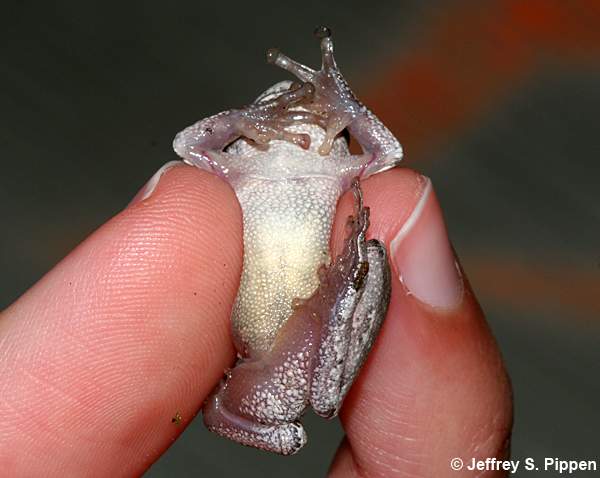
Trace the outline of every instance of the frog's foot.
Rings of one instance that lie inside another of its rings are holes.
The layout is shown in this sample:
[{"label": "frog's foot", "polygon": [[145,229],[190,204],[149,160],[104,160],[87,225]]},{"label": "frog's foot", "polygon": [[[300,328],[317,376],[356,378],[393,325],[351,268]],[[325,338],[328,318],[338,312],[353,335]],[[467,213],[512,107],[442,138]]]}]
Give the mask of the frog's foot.
[{"label": "frog's foot", "polygon": [[258,360],[242,359],[227,373],[226,378],[217,388],[205,403],[203,411],[205,424],[212,431],[246,445],[285,455],[293,454],[300,450],[308,440],[303,427],[298,421],[308,406],[308,401],[311,365],[320,328],[319,323],[302,314],[294,314],[280,331],[270,351],[262,354]]},{"label": "frog's foot", "polygon": [[225,174],[228,162],[223,150],[232,142],[243,136],[263,145],[274,139],[291,142],[305,149],[310,148],[310,138],[309,134],[294,133],[284,129],[290,125],[300,123],[313,123],[324,127],[325,119],[314,112],[292,110],[290,107],[311,102],[314,95],[314,87],[311,83],[293,84],[293,88],[270,100],[252,104],[244,108],[225,111],[195,123],[177,134],[173,143],[174,150],[188,163],[221,174]]},{"label": "frog's foot", "polygon": [[311,405],[317,414],[329,418],[337,414],[345,397],[367,356],[374,342],[387,310],[390,296],[390,271],[384,246],[377,240],[364,241],[368,223],[368,209],[363,207],[361,191],[357,180],[353,183],[356,205],[356,211],[351,223],[351,232],[346,241],[345,251],[325,270],[320,272],[320,284],[319,292],[322,297],[329,296],[336,299],[328,317],[323,317],[320,341],[315,360],[316,364],[312,374],[310,397]]},{"label": "frog's foot", "polygon": [[358,142],[365,153],[361,159],[363,164],[362,173],[363,177],[391,167],[395,166],[402,157],[402,149],[398,141],[376,116],[357,99],[339,69],[334,58],[331,31],[326,27],[320,27],[315,30],[315,34],[320,41],[322,64],[320,71],[316,71],[290,58],[276,49],[268,50],[267,60],[291,73],[302,81],[311,83],[315,90],[313,99],[304,106],[309,110],[327,118],[326,125],[326,134],[319,148],[319,154],[326,155],[330,153],[335,138],[346,128]]},{"label": "frog's foot", "polygon": [[290,90],[268,101],[256,103],[238,111],[234,119],[236,128],[240,135],[248,138],[259,144],[266,144],[272,140],[282,140],[294,143],[307,150],[311,144],[309,134],[288,132],[285,128],[293,124],[302,123],[310,123],[324,126],[324,119],[314,112],[292,110],[291,107],[310,102],[314,95],[314,87],[310,82],[301,84],[293,84]]},{"label": "frog's foot", "polygon": [[333,54],[333,43],[331,37],[331,31],[325,27],[319,27],[314,33],[321,41],[322,63],[321,70],[316,71],[291,59],[287,56],[275,49],[269,50],[267,54],[268,61],[288,71],[304,82],[309,82],[315,86],[315,94],[313,99],[307,107],[311,110],[327,117],[326,128],[326,135],[319,149],[320,154],[325,155],[329,154],[335,138],[342,130],[348,126],[363,107],[354,96],[347,83],[337,67]]},{"label": "frog's foot", "polygon": [[262,424],[251,418],[241,416],[228,410],[222,403],[222,396],[225,391],[225,386],[221,385],[220,389],[208,398],[203,409],[204,422],[208,429],[225,437],[245,445],[266,450],[283,455],[289,455],[297,453],[307,442],[307,436],[303,427],[299,422],[268,424]]}]

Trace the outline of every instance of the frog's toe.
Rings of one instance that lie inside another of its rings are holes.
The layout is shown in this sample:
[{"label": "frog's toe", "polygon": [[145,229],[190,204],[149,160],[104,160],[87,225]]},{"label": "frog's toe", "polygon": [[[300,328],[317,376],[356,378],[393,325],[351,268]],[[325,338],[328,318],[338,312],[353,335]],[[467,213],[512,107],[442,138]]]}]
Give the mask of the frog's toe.
[{"label": "frog's toe", "polygon": [[290,90],[274,99],[273,102],[275,106],[280,108],[285,109],[293,105],[311,101],[314,96],[315,90],[314,86],[311,82],[306,82],[299,85],[296,83],[292,83]]},{"label": "frog's toe", "polygon": [[296,110],[290,110],[280,117],[279,120],[282,125],[286,126],[303,123],[304,124],[314,124],[326,129],[327,125],[327,120],[322,116],[313,112]]},{"label": "frog's toe", "polygon": [[219,393],[211,396],[207,401],[203,409],[204,422],[209,430],[230,439],[245,445],[284,455],[291,455],[297,453],[307,442],[307,434],[302,425],[298,422],[275,424],[263,424],[232,412],[224,407]]},{"label": "frog's toe", "polygon": [[304,110],[292,109],[291,107],[308,103],[312,100],[314,93],[314,86],[310,83],[299,84],[293,84],[289,90],[266,102],[260,102],[255,105],[248,107],[236,125],[238,131],[244,136],[263,146],[272,140],[281,140],[290,142],[308,150],[311,143],[309,134],[303,133],[293,133],[284,129],[289,126],[300,123],[317,124],[325,127],[325,119],[315,113]]},{"label": "frog's toe", "polygon": [[337,69],[337,68],[333,53],[333,49],[332,32],[327,26],[321,26],[316,28],[314,33],[316,37],[320,39],[321,52],[322,58],[322,70],[333,70]]},{"label": "frog's toe", "polygon": [[325,128],[326,132],[318,151],[322,155],[328,155],[330,152],[334,142],[338,135],[349,125],[352,120],[352,116],[344,112],[338,113],[334,111],[328,115]]},{"label": "frog's toe", "polygon": [[273,64],[282,68],[296,76],[299,79],[303,81],[309,81],[315,75],[315,71],[309,67],[291,59],[276,48],[272,48],[267,51],[267,62]]},{"label": "frog's toe", "polygon": [[289,455],[297,453],[307,442],[307,435],[303,426],[298,422],[293,422],[280,427],[279,432],[279,448],[283,451],[282,454]]},{"label": "frog's toe", "polygon": [[297,145],[306,150],[310,147],[311,141],[310,135],[303,133],[295,133],[284,130],[279,131],[274,139],[279,139],[290,142]]}]

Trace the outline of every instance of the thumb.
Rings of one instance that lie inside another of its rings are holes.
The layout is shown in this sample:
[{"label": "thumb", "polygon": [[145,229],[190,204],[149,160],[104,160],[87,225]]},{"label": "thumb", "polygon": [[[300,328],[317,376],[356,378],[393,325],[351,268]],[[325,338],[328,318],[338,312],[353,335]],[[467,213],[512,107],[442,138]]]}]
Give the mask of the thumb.
[{"label": "thumb", "polygon": [[[364,182],[365,204],[371,208],[371,234],[385,242],[389,249],[392,268],[392,292],[389,310],[374,348],[342,408],[341,419],[347,434],[331,469],[331,476],[456,476],[457,457],[467,466],[471,459],[506,458],[512,422],[512,406],[510,386],[498,349],[463,272],[459,268],[447,235],[441,211],[430,180],[408,170],[391,170]],[[349,201],[342,201],[337,219],[345,217],[350,209]],[[459,476],[468,476],[468,470],[464,469]]]}]

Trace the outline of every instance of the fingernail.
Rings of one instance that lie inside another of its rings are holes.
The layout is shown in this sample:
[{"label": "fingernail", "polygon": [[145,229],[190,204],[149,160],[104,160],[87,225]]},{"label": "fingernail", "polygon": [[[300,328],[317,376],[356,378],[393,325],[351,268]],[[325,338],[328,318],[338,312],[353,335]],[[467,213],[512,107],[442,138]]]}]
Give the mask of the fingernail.
[{"label": "fingernail", "polygon": [[440,206],[434,193],[430,179],[426,178],[421,197],[412,213],[390,243],[391,257],[401,281],[409,292],[421,301],[434,307],[445,308],[453,308],[461,303],[463,295],[463,280],[453,250],[449,241]]},{"label": "fingernail", "polygon": [[184,163],[180,161],[174,160],[166,163],[158,170],[138,192],[130,202],[128,205],[129,206],[136,204],[150,197],[156,188],[161,178],[167,171],[173,167]]}]

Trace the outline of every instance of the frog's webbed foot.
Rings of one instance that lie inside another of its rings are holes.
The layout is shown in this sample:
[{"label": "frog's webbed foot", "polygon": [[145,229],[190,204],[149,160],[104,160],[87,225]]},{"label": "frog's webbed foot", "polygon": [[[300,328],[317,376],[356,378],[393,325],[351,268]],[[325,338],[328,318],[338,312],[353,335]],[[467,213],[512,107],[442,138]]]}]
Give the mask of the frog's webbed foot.
[{"label": "frog's webbed foot", "polygon": [[320,41],[322,64],[320,71],[316,71],[290,58],[276,49],[268,50],[267,60],[291,73],[302,81],[313,84],[315,91],[313,99],[303,107],[326,118],[326,134],[319,148],[320,155],[328,155],[335,139],[346,127],[358,142],[364,151],[362,173],[363,177],[394,166],[402,159],[402,148],[398,141],[376,116],[357,99],[339,69],[334,58],[331,31],[326,27],[320,27],[315,30],[315,34]]},{"label": "frog's webbed foot", "polygon": [[294,133],[286,130],[285,127],[299,123],[311,123],[319,125],[324,125],[324,119],[315,113],[290,109],[291,107],[311,101],[314,94],[314,86],[310,83],[297,84],[293,83],[288,91],[268,101],[256,103],[237,111],[236,125],[240,134],[260,144],[266,144],[272,140],[282,140],[294,143],[307,150],[310,145],[310,135],[303,133]]},{"label": "frog's webbed foot", "polygon": [[289,90],[270,100],[254,103],[246,107],[222,112],[197,122],[177,134],[173,143],[174,150],[188,163],[226,176],[228,162],[224,150],[229,144],[243,136],[263,146],[273,139],[288,141],[306,149],[310,148],[310,135],[288,131],[285,128],[291,125],[301,123],[310,123],[325,126],[324,119],[314,112],[291,109],[295,105],[310,103],[314,95],[314,86],[309,83],[295,83]]},{"label": "frog's webbed foot", "polygon": [[245,445],[266,450],[283,455],[289,455],[297,453],[307,442],[307,435],[302,425],[298,421],[266,424],[260,422],[254,417],[243,416],[239,411],[230,411],[223,402],[225,401],[227,392],[227,383],[222,383],[217,390],[207,400],[203,409],[204,422],[208,429],[225,437]]},{"label": "frog's webbed foot", "polygon": [[206,401],[203,410],[205,424],[212,431],[243,444],[285,455],[294,454],[302,448],[307,440],[305,430],[298,421],[308,406],[311,367],[320,331],[320,323],[311,318],[311,309],[304,308],[294,313],[279,332],[271,350],[262,354],[256,359],[241,358],[234,368],[227,372],[226,377]]},{"label": "frog's webbed foot", "polygon": [[321,26],[315,32],[316,36],[321,39],[322,65],[321,70],[316,71],[290,58],[276,49],[270,49],[267,53],[267,61],[276,65],[290,72],[302,81],[314,85],[315,91],[314,99],[306,106],[309,110],[326,117],[325,127],[326,133],[322,143],[319,148],[319,153],[323,155],[329,154],[336,136],[349,125],[358,110],[362,107],[353,95],[347,83],[339,71],[333,55],[333,46],[330,29]]},{"label": "frog's webbed foot", "polygon": [[345,397],[367,356],[375,340],[386,313],[390,297],[390,271],[384,246],[377,240],[364,240],[369,223],[368,208],[363,208],[361,191],[357,179],[353,183],[356,205],[355,215],[350,222],[351,231],[346,241],[345,251],[326,269],[321,271],[319,293],[324,297],[328,296],[335,297],[335,306],[327,317],[323,317],[320,342],[311,381],[310,402],[316,413],[325,417],[331,417],[337,414]]}]

